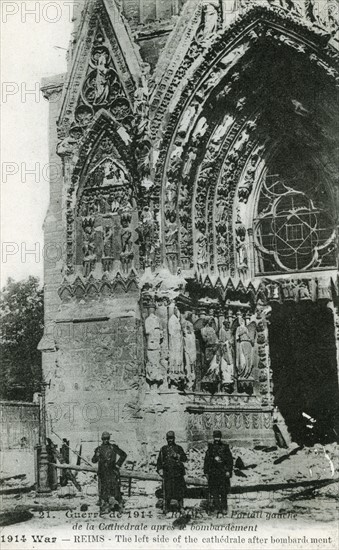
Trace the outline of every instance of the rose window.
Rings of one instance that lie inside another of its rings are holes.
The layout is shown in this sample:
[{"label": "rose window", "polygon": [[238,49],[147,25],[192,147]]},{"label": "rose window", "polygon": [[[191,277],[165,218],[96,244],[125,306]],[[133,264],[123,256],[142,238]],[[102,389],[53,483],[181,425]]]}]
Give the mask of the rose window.
[{"label": "rose window", "polygon": [[320,193],[318,187],[305,185],[301,186],[294,182],[284,182],[277,176],[267,176],[263,186],[258,206],[258,211],[254,226],[255,244],[257,251],[257,272],[262,273],[294,271],[303,271],[311,269],[324,269],[336,266],[336,239],[335,224],[324,202],[324,192]]}]

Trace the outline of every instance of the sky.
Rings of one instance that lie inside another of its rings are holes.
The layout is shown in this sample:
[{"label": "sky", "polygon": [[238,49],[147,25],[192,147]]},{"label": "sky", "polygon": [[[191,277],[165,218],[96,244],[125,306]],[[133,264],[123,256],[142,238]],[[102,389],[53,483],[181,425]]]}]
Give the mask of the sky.
[{"label": "sky", "polygon": [[72,2],[64,0],[14,1],[0,0],[1,18],[1,273],[1,288],[5,284],[8,276],[20,281],[30,275],[43,277],[43,222],[47,211],[49,196],[48,165],[48,103],[38,90],[42,78],[66,72],[66,52],[72,32]]}]

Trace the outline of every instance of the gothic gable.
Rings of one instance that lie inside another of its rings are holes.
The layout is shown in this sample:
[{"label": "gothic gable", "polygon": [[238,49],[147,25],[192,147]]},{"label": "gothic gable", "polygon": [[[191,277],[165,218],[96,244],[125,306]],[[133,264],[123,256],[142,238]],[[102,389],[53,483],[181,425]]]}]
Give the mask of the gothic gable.
[{"label": "gothic gable", "polygon": [[127,274],[134,265],[133,260],[137,261],[137,251],[134,245],[136,238],[134,231],[137,224],[136,194],[134,177],[129,160],[130,150],[117,131],[117,123],[112,120],[112,116],[101,110],[90,127],[86,137],[78,151],[77,162],[73,167],[71,182],[67,195],[67,274],[78,272],[87,277],[95,271],[100,278],[104,272],[111,273],[120,271]]},{"label": "gothic gable", "polygon": [[67,85],[64,90],[63,100],[59,120],[59,129],[60,137],[65,137],[74,126],[84,129],[89,123],[98,110],[105,109],[120,123],[130,126],[135,91],[140,84],[142,76],[140,57],[114,1],[115,0],[87,0],[82,12],[82,18],[77,30]]}]

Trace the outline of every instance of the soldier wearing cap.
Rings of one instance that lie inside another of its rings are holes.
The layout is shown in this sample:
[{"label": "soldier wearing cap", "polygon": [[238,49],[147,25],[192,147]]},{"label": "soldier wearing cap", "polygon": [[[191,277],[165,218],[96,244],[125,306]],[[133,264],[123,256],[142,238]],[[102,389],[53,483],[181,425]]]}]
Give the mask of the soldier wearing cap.
[{"label": "soldier wearing cap", "polygon": [[222,433],[218,430],[213,431],[213,443],[209,443],[205,456],[204,463],[204,473],[207,477],[209,490],[209,495],[212,500],[214,509],[225,512],[227,511],[227,498],[230,488],[230,480],[233,470],[233,458],[229,446],[221,441]]},{"label": "soldier wearing cap", "polygon": [[116,506],[121,506],[120,477],[119,469],[126,459],[127,454],[115,444],[110,444],[110,434],[107,432],[102,432],[102,444],[96,448],[92,460],[93,463],[98,463],[98,481],[99,503],[101,511],[112,509]]},{"label": "soldier wearing cap", "polygon": [[175,504],[178,509],[182,508],[186,486],[184,477],[185,473],[185,468],[183,463],[187,461],[187,457],[182,447],[175,443],[175,435],[173,431],[169,431],[166,435],[167,445],[163,446],[160,451],[157,462],[157,472],[163,477],[164,505],[163,509],[165,513],[169,511],[171,507]]}]

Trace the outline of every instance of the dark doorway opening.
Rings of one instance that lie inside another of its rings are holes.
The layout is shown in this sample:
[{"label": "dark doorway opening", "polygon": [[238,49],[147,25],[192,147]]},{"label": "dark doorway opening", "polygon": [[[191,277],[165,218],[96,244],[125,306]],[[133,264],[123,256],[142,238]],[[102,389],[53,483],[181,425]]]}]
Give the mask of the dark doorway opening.
[{"label": "dark doorway opening", "polygon": [[[296,303],[274,304],[269,327],[269,339],[271,363],[273,374],[274,394],[275,402],[283,416],[294,441],[300,444],[312,445],[316,443],[326,443],[338,440],[339,408],[339,399],[334,318],[332,310],[325,303],[307,301]],[[303,412],[313,418],[316,422],[306,419]]]}]

